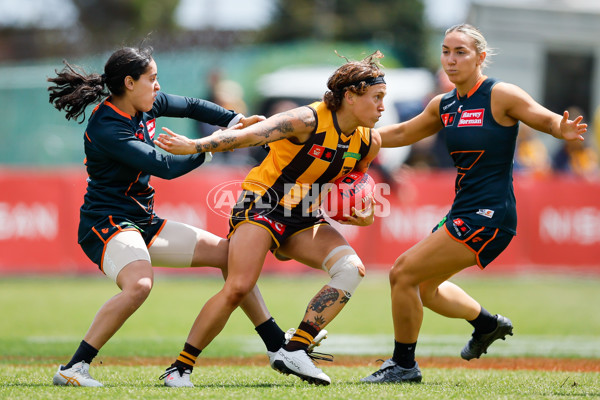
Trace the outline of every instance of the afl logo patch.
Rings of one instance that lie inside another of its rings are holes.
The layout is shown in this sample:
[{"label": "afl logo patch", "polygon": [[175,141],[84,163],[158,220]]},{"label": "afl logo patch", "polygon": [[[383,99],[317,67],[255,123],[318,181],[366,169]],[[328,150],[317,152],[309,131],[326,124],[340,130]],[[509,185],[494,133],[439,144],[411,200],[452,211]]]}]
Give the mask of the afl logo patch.
[{"label": "afl logo patch", "polygon": [[471,229],[463,220],[459,218],[455,218],[452,222],[456,234],[459,238],[464,236],[468,234],[471,230]]},{"label": "afl logo patch", "polygon": [[317,145],[315,143],[307,154],[317,159],[324,160],[322,161],[332,162],[337,152],[337,150],[327,148],[323,146]]}]

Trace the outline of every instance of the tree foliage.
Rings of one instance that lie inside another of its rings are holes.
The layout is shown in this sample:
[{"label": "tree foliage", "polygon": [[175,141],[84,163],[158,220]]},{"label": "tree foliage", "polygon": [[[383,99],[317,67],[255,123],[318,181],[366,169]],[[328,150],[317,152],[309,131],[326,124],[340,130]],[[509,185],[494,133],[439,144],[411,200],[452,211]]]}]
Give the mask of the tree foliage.
[{"label": "tree foliage", "polygon": [[72,0],[79,11],[79,20],[80,28],[89,36],[110,47],[117,45],[126,40],[138,39],[152,32],[160,31],[168,33],[175,31],[176,27],[173,15],[180,0]]},{"label": "tree foliage", "polygon": [[372,0],[368,1],[346,0],[275,0],[275,10],[272,21],[262,32],[259,38],[266,42],[280,42],[305,39],[339,41],[376,41],[385,43],[395,51],[395,56],[399,58],[405,66],[423,66],[426,58],[425,52],[427,28],[425,21],[423,0]]},{"label": "tree foliage", "polygon": [[[65,58],[112,50],[116,47],[126,45],[139,46],[145,37],[150,37],[150,41],[155,48],[172,48],[172,42],[179,37],[187,38],[179,30],[174,19],[174,12],[180,0],[71,0],[78,12],[78,19],[73,25],[49,29],[37,26],[9,27],[0,28],[0,61],[42,58],[59,56]],[[62,11],[57,9],[57,13]]]}]

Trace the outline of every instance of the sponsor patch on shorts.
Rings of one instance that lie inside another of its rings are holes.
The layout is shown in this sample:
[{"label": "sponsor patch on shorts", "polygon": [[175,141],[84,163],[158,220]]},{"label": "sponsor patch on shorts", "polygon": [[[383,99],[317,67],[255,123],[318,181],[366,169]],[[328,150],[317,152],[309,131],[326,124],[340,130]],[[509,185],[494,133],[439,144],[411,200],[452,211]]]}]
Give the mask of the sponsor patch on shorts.
[{"label": "sponsor patch on shorts", "polygon": [[491,219],[492,218],[494,214],[494,210],[486,209],[480,209],[475,213],[477,214]]},{"label": "sponsor patch on shorts", "polygon": [[285,231],[286,227],[287,226],[279,222],[273,220],[263,215],[257,214],[255,214],[252,218],[256,221],[264,221],[269,224],[272,229],[280,235],[282,235]]},{"label": "sponsor patch on shorts", "polygon": [[461,238],[467,235],[468,235],[471,230],[471,229],[463,220],[459,218],[456,218],[452,220],[453,227],[458,237]]}]

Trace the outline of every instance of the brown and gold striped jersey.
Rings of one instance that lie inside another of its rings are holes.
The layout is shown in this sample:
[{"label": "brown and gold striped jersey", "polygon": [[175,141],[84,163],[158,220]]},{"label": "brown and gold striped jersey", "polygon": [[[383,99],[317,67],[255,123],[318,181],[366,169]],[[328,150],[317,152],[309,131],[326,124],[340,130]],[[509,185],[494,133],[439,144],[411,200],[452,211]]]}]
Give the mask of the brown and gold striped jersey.
[{"label": "brown and gold striped jersey", "polygon": [[270,152],[261,164],[251,170],[242,184],[242,188],[256,193],[273,206],[283,207],[287,215],[301,217],[316,212],[321,202],[323,186],[352,171],[359,160],[367,156],[371,143],[371,128],[359,127],[348,137],[340,130],[335,113],[329,110],[323,102],[315,102],[308,106],[315,114],[317,126],[309,140],[301,144],[296,144],[286,139],[270,143]]}]

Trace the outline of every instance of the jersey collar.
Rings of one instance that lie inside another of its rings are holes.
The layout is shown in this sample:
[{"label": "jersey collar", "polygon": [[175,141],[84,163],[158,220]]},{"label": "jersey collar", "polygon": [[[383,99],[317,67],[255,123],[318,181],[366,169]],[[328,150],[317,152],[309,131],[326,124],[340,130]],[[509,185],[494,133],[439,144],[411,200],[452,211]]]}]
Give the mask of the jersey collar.
[{"label": "jersey collar", "polygon": [[456,95],[459,100],[463,100],[472,96],[478,89],[484,81],[488,78],[486,75],[482,75],[478,80],[474,86],[469,91],[466,96],[465,96],[461,98],[459,94],[458,95],[458,90],[456,90]]}]

